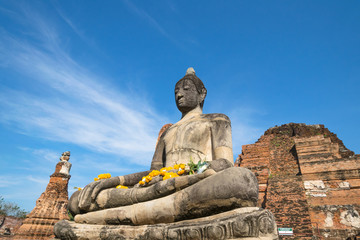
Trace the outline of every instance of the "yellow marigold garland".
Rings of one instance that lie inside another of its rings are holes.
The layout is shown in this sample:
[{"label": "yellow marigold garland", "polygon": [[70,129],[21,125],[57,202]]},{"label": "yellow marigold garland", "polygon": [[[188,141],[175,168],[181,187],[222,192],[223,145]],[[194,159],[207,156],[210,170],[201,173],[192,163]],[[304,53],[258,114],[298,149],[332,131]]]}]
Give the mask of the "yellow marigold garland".
[{"label": "yellow marigold garland", "polygon": [[[139,181],[140,186],[141,185],[145,185],[145,184],[150,182],[152,179],[153,178],[160,175],[163,177],[163,180],[166,180],[171,178],[178,177],[183,174],[185,173],[185,164],[176,164],[172,167],[171,166],[167,167],[164,167],[159,170],[154,170],[148,174],[149,175],[143,177],[141,181]],[[168,172],[172,170],[178,170],[176,174],[176,172]]]},{"label": "yellow marigold garland", "polygon": [[[159,170],[154,170],[148,174],[149,175],[143,177],[141,181],[139,181],[140,186],[141,185],[145,185],[145,184],[150,182],[154,177],[161,175],[163,177],[163,181],[171,178],[178,177],[183,174],[191,172],[194,173],[194,170],[192,170],[192,165],[193,165],[198,168],[198,166],[192,162],[192,159],[190,159],[190,163],[187,169],[186,170],[186,165],[182,163],[180,164],[175,164],[172,168],[171,166],[167,167],[164,167]],[[106,174],[101,174],[96,178],[94,178],[94,181],[97,181],[103,179],[111,178],[111,174],[109,173],[104,173]],[[121,185],[116,186],[117,189],[126,189],[129,187]],[[177,170],[177,172],[168,172],[172,170]],[[75,187],[75,189],[81,190],[81,188],[79,188]],[[200,163],[201,165],[201,160]]]},{"label": "yellow marigold garland", "polygon": [[152,179],[152,177],[148,175],[145,177],[145,180],[147,183],[151,181]]},{"label": "yellow marigold garland", "polygon": [[148,174],[150,175],[148,176],[154,177],[160,175],[160,171],[156,170],[154,170]]},{"label": "yellow marigold garland", "polygon": [[165,180],[176,177],[178,177],[180,176],[176,173],[171,172],[167,172],[167,174],[166,172],[163,178],[163,180]]},{"label": "yellow marigold garland", "polygon": [[102,174],[98,175],[98,178],[94,178],[94,181],[99,181],[97,180],[104,179],[111,178],[111,174],[109,173],[104,173],[106,174]]}]

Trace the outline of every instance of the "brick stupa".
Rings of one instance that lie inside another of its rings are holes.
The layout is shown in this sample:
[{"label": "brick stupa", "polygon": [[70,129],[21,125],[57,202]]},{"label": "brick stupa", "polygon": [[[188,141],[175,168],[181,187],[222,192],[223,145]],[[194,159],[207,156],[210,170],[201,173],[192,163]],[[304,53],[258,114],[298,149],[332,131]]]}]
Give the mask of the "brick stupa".
[{"label": "brick stupa", "polygon": [[356,155],[345,147],[343,143],[337,136],[322,125],[310,125],[290,123],[277,127],[271,128],[254,144],[244,145],[235,165],[250,169],[256,174],[259,184],[259,195],[258,206],[269,209],[274,215],[279,228],[293,228],[293,236],[286,236],[286,239],[311,239],[315,236],[322,239],[355,239],[360,233],[360,155]]},{"label": "brick stupa", "polygon": [[35,208],[27,216],[19,230],[18,230],[14,239],[50,239],[54,237],[53,230],[55,223],[63,219],[68,219],[67,209],[68,201],[68,183],[71,176],[69,173],[71,167],[71,163],[69,162],[70,152],[64,152],[56,166],[55,171],[50,177],[50,180],[46,189],[37,200]]}]

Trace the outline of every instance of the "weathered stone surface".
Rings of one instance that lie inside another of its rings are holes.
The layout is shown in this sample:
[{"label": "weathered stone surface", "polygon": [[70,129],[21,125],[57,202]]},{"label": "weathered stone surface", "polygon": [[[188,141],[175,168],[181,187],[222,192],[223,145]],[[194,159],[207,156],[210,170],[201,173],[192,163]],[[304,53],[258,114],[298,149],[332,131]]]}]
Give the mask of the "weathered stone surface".
[{"label": "weathered stone surface", "polygon": [[165,131],[174,124],[169,123],[167,124],[165,124],[160,130],[158,134],[158,137],[156,143],[156,147],[158,143],[160,139],[160,138]]},{"label": "weathered stone surface", "polygon": [[[232,159],[232,151],[231,124],[229,118],[223,114],[189,114],[178,122],[168,128],[159,141],[163,141],[165,154],[166,154],[166,166],[172,166],[176,164],[184,163],[187,164],[191,157],[195,163],[201,160],[205,160],[209,161],[216,159],[220,156],[226,159]],[[159,161],[153,161],[151,165],[158,165],[157,169],[160,169],[163,165],[162,159],[156,159]]]},{"label": "weathered stone surface", "polygon": [[235,165],[245,167],[252,170],[258,178],[260,191],[258,205],[270,210],[273,212],[279,227],[293,227],[295,236],[305,239],[311,239],[312,235],[330,239],[345,239],[360,233],[358,225],[360,208],[360,157],[346,148],[341,140],[322,125],[310,125],[290,123],[277,127],[271,128],[254,144],[243,146],[242,154],[238,158]]},{"label": "weathered stone surface", "polygon": [[216,174],[216,172],[208,170],[204,172],[199,174],[184,176],[173,178],[164,181],[160,181],[161,177],[159,175],[159,181],[145,188],[141,187],[134,188],[128,189],[119,189],[113,188],[104,190],[100,192],[97,198],[97,205],[95,205],[93,209],[96,210],[119,207],[120,206],[125,206],[160,198],[174,193],[178,191],[194,184],[200,181],[209,176]]},{"label": "weathered stone surface", "polygon": [[55,228],[56,239],[76,239],[80,240],[91,239],[151,239],[155,240],[188,239],[246,239],[278,239],[276,225],[272,214],[267,210],[260,209],[256,207],[249,207],[247,208],[240,208],[226,212],[206,217],[166,224],[161,224],[134,226],[114,225],[98,225],[82,224],[66,221],[62,221],[57,224]]},{"label": "weathered stone surface", "polygon": [[67,209],[68,199],[68,182],[70,178],[69,172],[72,164],[68,162],[70,153],[65,151],[56,166],[55,171],[50,177],[50,180],[44,193],[43,192],[36,202],[36,206],[25,219],[22,225],[16,234],[15,239],[50,239],[54,236],[53,229],[56,222],[63,219],[68,219]]}]

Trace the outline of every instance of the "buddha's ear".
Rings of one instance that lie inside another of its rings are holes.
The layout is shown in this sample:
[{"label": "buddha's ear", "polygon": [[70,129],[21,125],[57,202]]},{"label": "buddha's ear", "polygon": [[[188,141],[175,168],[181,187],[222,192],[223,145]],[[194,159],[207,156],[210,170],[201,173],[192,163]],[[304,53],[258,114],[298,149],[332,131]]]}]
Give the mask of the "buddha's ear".
[{"label": "buddha's ear", "polygon": [[205,98],[207,94],[207,90],[204,88],[203,88],[200,94],[200,100],[199,98],[200,102],[200,103],[204,102]]}]

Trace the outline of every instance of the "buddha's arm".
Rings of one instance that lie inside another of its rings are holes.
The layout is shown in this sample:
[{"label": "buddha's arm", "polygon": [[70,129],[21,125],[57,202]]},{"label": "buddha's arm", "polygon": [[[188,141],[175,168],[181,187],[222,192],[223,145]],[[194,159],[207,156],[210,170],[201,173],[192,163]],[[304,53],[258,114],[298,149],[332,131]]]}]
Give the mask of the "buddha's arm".
[{"label": "buddha's arm", "polygon": [[151,171],[143,171],[145,172],[140,172],[126,175],[124,176],[112,177],[108,179],[104,179],[90,183],[79,193],[78,201],[78,205],[80,209],[84,211],[88,211],[98,195],[102,190],[116,187],[118,185],[132,186],[139,182],[143,176],[145,176]]},{"label": "buddha's arm", "polygon": [[217,171],[221,170],[233,165],[232,137],[231,132],[231,123],[229,118],[225,115],[219,113],[219,116],[213,119],[212,123],[213,122],[211,130],[212,136],[213,156],[213,160],[210,165],[210,167]]},{"label": "buddha's arm", "polygon": [[219,159],[225,159],[232,163],[233,156],[233,152],[231,148],[224,146],[220,146],[222,147],[215,148],[214,151],[214,160]]},{"label": "buddha's arm", "polygon": [[165,136],[166,132],[167,131],[165,131],[160,138],[156,147],[155,150],[151,164],[151,166],[150,170],[158,170],[164,167],[165,157],[165,152],[164,154],[165,149],[165,145],[163,136]]}]

